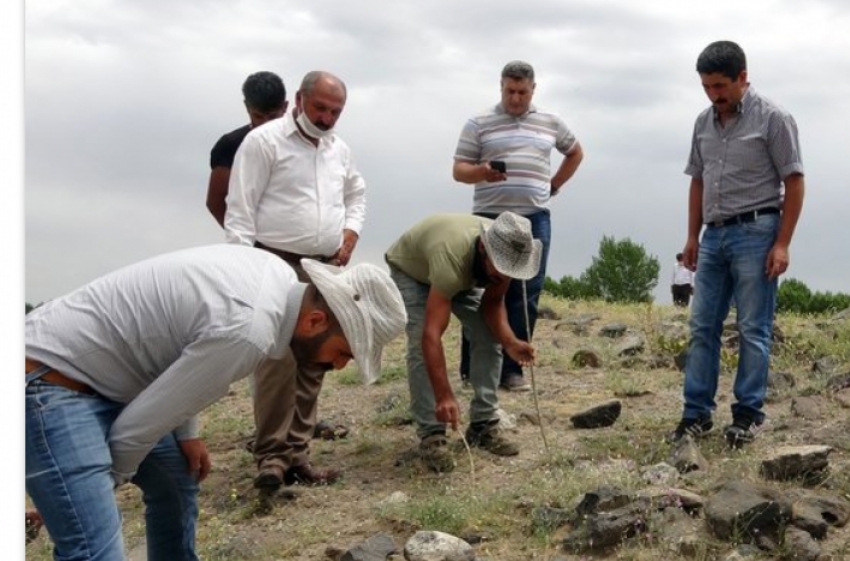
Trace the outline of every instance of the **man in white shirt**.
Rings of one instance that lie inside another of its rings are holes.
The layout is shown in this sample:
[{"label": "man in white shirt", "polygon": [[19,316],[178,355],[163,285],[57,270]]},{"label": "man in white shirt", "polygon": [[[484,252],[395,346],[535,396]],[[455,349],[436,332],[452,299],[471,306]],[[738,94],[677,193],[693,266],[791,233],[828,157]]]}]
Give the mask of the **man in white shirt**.
[{"label": "man in white shirt", "polygon": [[[333,131],[346,102],[346,87],[339,78],[326,72],[312,71],[305,76],[297,93],[293,111],[250,132],[239,147],[231,172],[224,225],[228,242],[263,248],[289,262],[303,279],[298,263],[303,256],[342,266],[348,265],[365,219],[365,182],[355,166],[348,145]],[[253,449],[259,471],[254,483],[258,489],[275,489],[284,483],[325,484],[334,482],[341,474],[337,469],[315,469],[309,461],[309,442],[313,435],[317,416],[317,401],[325,372],[300,368],[291,388],[284,388],[272,381],[297,367],[293,360],[265,362],[255,373],[254,412],[257,429]]]},{"label": "man in white shirt", "polygon": [[679,253],[675,256],[677,260],[672,277],[671,288],[674,306],[687,307],[693,291],[694,272],[685,267],[683,260],[683,253]]},{"label": "man in white shirt", "polygon": [[[148,560],[194,560],[198,486],[211,468],[205,444],[198,438],[197,414],[228,393],[230,384],[250,374],[261,362],[291,356],[315,369],[342,369],[353,357],[366,380],[375,377],[380,369],[380,350],[404,328],[406,317],[401,296],[386,271],[367,263],[345,270],[305,259],[302,264],[311,282],[301,284],[292,268],[274,256],[251,248],[223,244],[169,253],[123,268],[33,310],[25,318],[26,368],[26,487],[54,543],[56,559],[123,559],[121,520],[113,489],[129,481],[141,488],[146,506]],[[273,382],[291,388],[291,381],[282,377]]]}]

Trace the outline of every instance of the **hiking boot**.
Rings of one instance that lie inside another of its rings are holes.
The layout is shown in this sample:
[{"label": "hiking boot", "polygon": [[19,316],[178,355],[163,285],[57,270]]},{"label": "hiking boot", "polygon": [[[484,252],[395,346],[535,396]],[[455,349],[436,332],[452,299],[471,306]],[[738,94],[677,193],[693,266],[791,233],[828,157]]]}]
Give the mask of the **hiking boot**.
[{"label": "hiking boot", "polygon": [[724,436],[727,443],[731,448],[740,449],[746,444],[753,442],[759,431],[760,425],[752,422],[749,418],[743,417],[738,417],[733,419],[733,423],[724,429]]},{"label": "hiking boot", "polygon": [[273,491],[276,490],[284,484],[284,468],[277,465],[268,465],[261,468],[253,483],[255,488],[263,490]]},{"label": "hiking boot", "polygon": [[676,429],[666,437],[669,443],[675,443],[681,440],[686,434],[691,436],[696,439],[706,435],[713,427],[713,422],[710,416],[694,418],[682,418]]},{"label": "hiking boot", "polygon": [[500,430],[498,425],[498,421],[492,421],[480,426],[477,424],[471,424],[467,430],[465,436],[466,440],[470,447],[478,447],[498,456],[516,456],[519,452],[519,447],[504,436],[504,431]]},{"label": "hiking boot", "polygon": [[298,484],[308,486],[316,486],[329,485],[334,483],[342,476],[342,471],[338,469],[332,468],[319,469],[306,462],[306,463],[292,466],[285,471],[284,478],[284,484],[289,485]]},{"label": "hiking boot", "polygon": [[500,383],[500,388],[513,392],[527,392],[532,389],[531,385],[527,382],[521,374],[513,374]]},{"label": "hiking boot", "polygon": [[420,441],[419,450],[419,456],[423,463],[431,470],[438,473],[447,473],[453,471],[456,465],[454,457],[448,445],[448,440],[444,434],[437,433],[426,437]]}]

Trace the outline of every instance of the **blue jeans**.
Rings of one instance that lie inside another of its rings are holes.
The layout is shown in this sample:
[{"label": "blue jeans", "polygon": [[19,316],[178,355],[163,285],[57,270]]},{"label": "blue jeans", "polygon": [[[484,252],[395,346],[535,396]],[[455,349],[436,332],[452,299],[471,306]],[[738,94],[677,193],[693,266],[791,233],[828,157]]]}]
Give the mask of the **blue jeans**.
[{"label": "blue jeans", "polygon": [[[542,251],[540,268],[536,276],[526,282],[526,298],[523,299],[522,280],[512,280],[505,298],[505,306],[509,324],[516,337],[524,341],[531,341],[538,316],[538,304],[544,283],[551,241],[551,221],[549,209],[545,209],[533,214],[525,216],[531,222],[532,236],[542,242]],[[505,353],[503,357],[501,376],[501,382],[506,382],[508,378],[514,375],[522,375],[522,366]],[[464,332],[462,343],[460,370],[464,378],[469,371],[469,353],[467,337]],[[499,214],[475,213],[479,215],[495,219]],[[526,328],[525,309],[527,305],[530,331]]]},{"label": "blue jeans", "polygon": [[[28,382],[26,390],[26,453],[26,489],[44,520],[45,525],[55,545],[54,558],[59,561],[83,560],[108,561],[125,559],[120,516],[114,493],[114,483],[110,472],[112,464],[108,441],[110,427],[125,405],[101,397],[83,394],[36,379]],[[151,561],[181,560],[195,561],[195,526],[198,513],[197,502],[198,484],[188,470],[188,465],[173,435],[169,434],[159,441],[140,465],[132,482],[142,489],[146,510],[147,558]]]},{"label": "blue jeans", "polygon": [[739,361],[734,386],[735,401],[731,406],[733,417],[746,419],[757,424],[764,422],[763,403],[766,391],[777,286],[777,279],[769,280],[765,271],[767,256],[775,241],[779,223],[779,215],[762,215],[755,222],[719,227],[706,227],[701,240],[690,323],[691,337],[685,371],[683,419],[709,416],[716,407],[715,399],[718,383],[723,323],[728,314],[733,296],[736,303],[739,338]]},{"label": "blue jeans", "polygon": [[[486,422],[497,418],[496,410],[498,406],[497,389],[502,358],[501,347],[493,336],[480,310],[480,300],[483,292],[480,288],[459,293],[452,300],[452,311],[459,319],[465,332],[469,333],[471,352],[471,367],[469,379],[474,392],[470,405],[470,423]],[[436,401],[423,356],[422,342],[425,319],[425,309],[430,287],[417,281],[394,267],[390,266],[390,274],[400,291],[403,298],[408,317],[406,326],[407,348],[407,365],[412,417],[417,426],[417,435],[421,438],[446,431],[446,426],[435,417]]]}]

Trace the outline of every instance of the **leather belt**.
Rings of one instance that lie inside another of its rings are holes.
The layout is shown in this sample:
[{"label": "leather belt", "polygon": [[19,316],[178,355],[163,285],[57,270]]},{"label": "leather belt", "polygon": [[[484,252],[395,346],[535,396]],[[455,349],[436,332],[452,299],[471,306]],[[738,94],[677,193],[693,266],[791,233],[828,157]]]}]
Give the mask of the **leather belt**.
[{"label": "leather belt", "polygon": [[[88,395],[98,395],[93,389],[84,383],[71,379],[60,372],[52,368],[38,379],[50,384],[60,386],[70,390]],[[44,365],[38,361],[27,358],[25,360],[25,373],[30,373]]]},{"label": "leather belt", "polygon": [[302,255],[267,246],[258,241],[254,241],[254,247],[265,250],[276,255],[291,264],[300,266],[300,260],[303,258],[313,259],[324,263],[328,263],[332,261],[331,257],[319,255]]},{"label": "leather belt", "polygon": [[707,223],[707,227],[719,227],[747,223],[755,221],[759,216],[773,214],[780,214],[780,209],[773,207],[768,207],[743,213],[724,220],[719,220]]}]

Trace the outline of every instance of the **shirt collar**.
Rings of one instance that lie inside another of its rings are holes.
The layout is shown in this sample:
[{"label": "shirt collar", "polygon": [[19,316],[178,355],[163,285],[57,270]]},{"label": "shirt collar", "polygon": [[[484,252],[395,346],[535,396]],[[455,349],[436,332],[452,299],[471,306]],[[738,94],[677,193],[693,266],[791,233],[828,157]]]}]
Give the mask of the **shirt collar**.
[{"label": "shirt collar", "polygon": [[[510,115],[512,117],[517,119],[526,118],[529,114],[537,112],[536,106],[532,103],[531,103],[527,112],[517,117]],[[501,102],[499,102],[494,109],[497,114],[507,114]]]},{"label": "shirt collar", "polygon": [[[744,93],[741,100],[737,105],[735,109],[735,115],[744,114],[750,108],[753,102],[752,99],[751,92],[754,88],[749,84],[747,84],[747,88]],[[712,104],[712,109],[715,121],[719,119],[719,116],[715,107]]]}]

